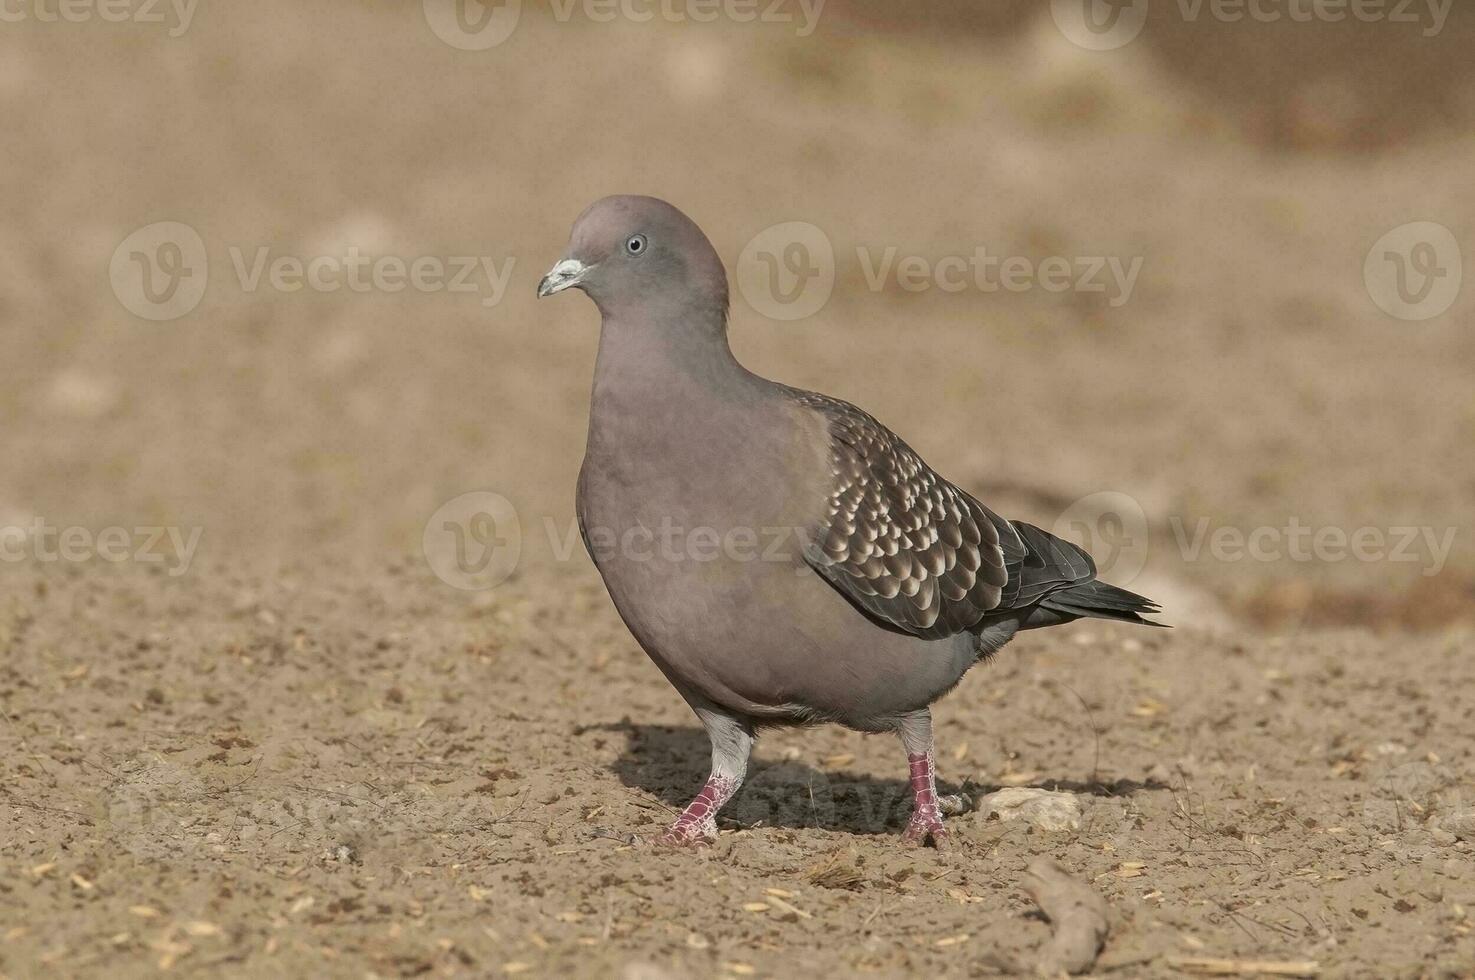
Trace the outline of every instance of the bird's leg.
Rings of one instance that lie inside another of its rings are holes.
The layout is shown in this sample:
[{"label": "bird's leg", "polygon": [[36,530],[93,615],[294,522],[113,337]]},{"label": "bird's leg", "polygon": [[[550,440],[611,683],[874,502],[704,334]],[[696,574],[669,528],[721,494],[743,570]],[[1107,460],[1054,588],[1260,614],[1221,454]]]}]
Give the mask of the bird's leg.
[{"label": "bird's leg", "polygon": [[710,774],[704,786],[669,829],[656,839],[657,844],[673,846],[706,846],[717,836],[716,813],[731,799],[743,782],[754,735],[751,726],[741,720],[712,707],[694,705],[694,710],[706,728],[712,745],[712,764]]},{"label": "bird's leg", "polygon": [[910,786],[913,797],[913,813],[903,834],[903,840],[910,844],[925,845],[929,838],[935,847],[944,847],[949,836],[943,822],[943,813],[962,813],[968,808],[967,798],[960,796],[939,797],[936,790],[935,771],[935,757],[930,710],[925,708],[902,719],[898,732],[908,756]]}]

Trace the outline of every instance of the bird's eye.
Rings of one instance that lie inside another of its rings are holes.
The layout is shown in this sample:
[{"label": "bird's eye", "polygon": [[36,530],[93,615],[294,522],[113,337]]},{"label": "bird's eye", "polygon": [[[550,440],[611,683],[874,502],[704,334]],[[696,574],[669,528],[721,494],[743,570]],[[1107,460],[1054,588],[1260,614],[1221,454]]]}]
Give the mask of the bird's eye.
[{"label": "bird's eye", "polygon": [[646,237],[638,234],[631,237],[626,241],[625,246],[627,252],[632,255],[638,255],[646,249],[647,245]]}]

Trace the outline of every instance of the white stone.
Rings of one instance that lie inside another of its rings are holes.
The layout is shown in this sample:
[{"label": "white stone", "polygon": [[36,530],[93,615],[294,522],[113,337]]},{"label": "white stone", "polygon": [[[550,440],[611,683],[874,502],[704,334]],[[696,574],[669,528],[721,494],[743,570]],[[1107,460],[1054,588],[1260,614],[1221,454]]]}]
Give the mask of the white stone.
[{"label": "white stone", "polygon": [[995,816],[1002,822],[1022,820],[1042,830],[1053,832],[1080,829],[1082,810],[1079,798],[1075,794],[1032,788],[1005,788],[979,799],[978,809],[985,820]]},{"label": "white stone", "polygon": [[1464,807],[1444,817],[1442,821],[1442,829],[1465,841],[1475,841],[1475,807]]}]

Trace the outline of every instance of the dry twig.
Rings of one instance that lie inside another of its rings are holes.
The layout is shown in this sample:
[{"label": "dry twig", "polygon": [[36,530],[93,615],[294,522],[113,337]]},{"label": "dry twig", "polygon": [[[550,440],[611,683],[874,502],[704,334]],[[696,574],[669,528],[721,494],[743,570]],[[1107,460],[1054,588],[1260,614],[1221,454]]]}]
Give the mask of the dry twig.
[{"label": "dry twig", "polygon": [[1289,961],[1235,960],[1205,957],[1170,957],[1165,961],[1173,968],[1190,973],[1221,976],[1242,975],[1266,975],[1304,978],[1318,976],[1320,967],[1316,961]]},{"label": "dry twig", "polygon": [[1043,946],[1036,968],[1038,974],[1053,976],[1063,973],[1077,974],[1088,971],[1094,963],[1105,942],[1108,931],[1106,903],[1100,894],[1071,876],[1057,863],[1047,858],[1039,858],[1030,864],[1022,883],[1023,890],[1039,907],[1053,925],[1052,939]]}]

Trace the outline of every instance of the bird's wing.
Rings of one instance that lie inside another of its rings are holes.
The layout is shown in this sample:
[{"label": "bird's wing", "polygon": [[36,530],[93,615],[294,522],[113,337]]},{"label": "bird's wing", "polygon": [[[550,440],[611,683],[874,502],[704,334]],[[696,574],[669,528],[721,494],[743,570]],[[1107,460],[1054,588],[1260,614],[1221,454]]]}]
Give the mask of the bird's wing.
[{"label": "bird's wing", "polygon": [[797,401],[822,415],[829,426],[833,483],[823,519],[808,539],[805,556],[810,566],[857,607],[885,625],[920,637],[940,638],[968,630],[1000,603],[1011,580],[1007,566],[1021,562],[1027,554],[1012,526],[933,471],[906,443],[871,416],[848,403],[822,395],[795,390]]},{"label": "bird's wing", "polygon": [[1075,545],[1027,523],[1014,521],[1009,522],[1022,546],[1021,553],[1006,560],[1008,580],[999,604],[999,610],[1020,609],[1034,604],[1046,595],[1095,579],[1097,570],[1089,554]]}]

